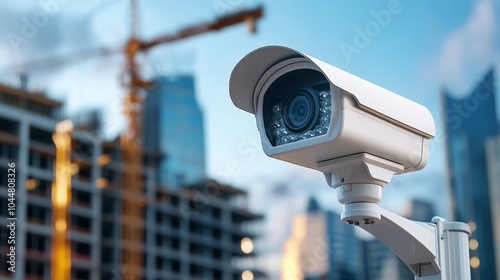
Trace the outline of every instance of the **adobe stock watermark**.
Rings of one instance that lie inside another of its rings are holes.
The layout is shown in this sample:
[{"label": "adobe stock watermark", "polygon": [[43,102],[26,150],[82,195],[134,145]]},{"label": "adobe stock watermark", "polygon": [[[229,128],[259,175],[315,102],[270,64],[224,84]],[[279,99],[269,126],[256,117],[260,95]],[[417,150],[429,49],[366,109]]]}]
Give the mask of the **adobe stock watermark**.
[{"label": "adobe stock watermark", "polygon": [[[482,105],[492,101],[490,97],[494,97],[495,89],[499,87],[500,83],[493,84],[494,76],[489,76],[480,83],[469,96],[457,102],[452,103],[451,108],[446,109],[446,115],[444,120],[451,131],[457,130],[462,126],[464,122],[480,109]],[[438,147],[442,147],[447,145],[447,135],[444,127],[436,130],[436,134],[430,143],[428,158],[432,158],[434,154],[438,151]],[[392,179],[391,186],[394,187],[400,184],[404,184],[409,178],[413,178],[408,172],[403,174],[399,174]],[[413,144],[415,149],[409,153],[407,159],[415,161],[420,157],[421,141],[414,141]],[[401,160],[405,160],[404,156]],[[388,188],[392,190],[396,188]]]},{"label": "adobe stock watermark", "polygon": [[[307,257],[305,257],[299,261],[299,267],[288,267],[283,273],[286,279],[294,280],[303,279],[303,276],[306,274],[312,273],[316,271],[322,266],[329,262],[330,254],[338,249],[333,242],[331,243],[327,242],[328,236],[326,238],[322,237],[316,237],[315,241],[316,245],[312,248],[310,246],[311,251],[308,251],[309,253]],[[344,226],[350,226],[348,225],[341,225]]]},{"label": "adobe stock watermark", "polygon": [[111,271],[111,273],[113,278],[110,280],[137,280],[142,279],[138,276],[132,276],[126,275],[119,270],[119,269],[116,268]]},{"label": "adobe stock watermark", "polygon": [[[463,123],[464,119],[468,119],[471,115],[479,109],[482,102],[486,102],[490,97],[494,95],[495,86],[491,80],[483,80],[479,86],[474,91],[470,96],[460,102],[453,104],[452,108],[448,109],[446,112],[446,120],[451,125],[451,129],[455,130],[459,128]],[[493,80],[493,75],[489,77]]]},{"label": "adobe stock watermark", "polygon": [[21,18],[22,24],[19,32],[8,32],[7,37],[11,47],[17,55],[21,46],[29,43],[30,39],[32,39],[38,34],[40,29],[44,27],[49,23],[50,19],[57,15],[62,7],[68,4],[72,0],[40,0],[38,4],[40,8],[29,17],[25,16]]},{"label": "adobe stock watermark", "polygon": [[[201,211],[208,207],[213,199],[218,196],[220,192],[221,184],[229,185],[231,183],[231,179],[241,174],[244,170],[242,166],[242,162],[235,159],[232,159],[227,162],[223,169],[219,170],[214,177],[215,182],[209,181],[204,185],[203,189],[194,191],[193,202],[194,208],[181,203],[178,208],[185,222],[189,224],[191,216],[201,214]],[[238,145],[237,150],[238,155],[245,157],[245,161],[248,163],[252,162],[257,157],[257,152],[260,148],[260,139],[256,136],[249,136]]]},{"label": "adobe stock watermark", "polygon": [[[96,146],[102,145],[106,138],[105,131],[109,131],[115,128],[116,126],[115,122],[108,116],[100,115],[99,119],[101,120],[99,127],[95,128],[87,129],[77,129],[79,136],[76,145],[72,150],[71,156],[78,160],[87,160],[91,157],[94,152]],[[117,99],[110,103],[111,111],[115,114],[118,112],[122,113],[123,109],[121,100]],[[76,126],[88,123],[85,121],[76,121]]]},{"label": "adobe stock watermark", "polygon": [[360,54],[362,50],[369,46],[374,38],[380,34],[384,28],[388,27],[392,21],[394,16],[400,14],[403,10],[403,6],[399,0],[390,0],[387,4],[387,8],[378,11],[372,10],[370,13],[372,20],[368,21],[363,27],[355,26],[354,29],[354,35],[352,43],[349,43],[344,41],[339,44],[339,47],[346,60],[350,63],[354,54]]},{"label": "adobe stock watermark", "polygon": [[234,11],[237,7],[241,5],[243,1],[241,0],[213,0],[212,5],[217,14],[217,16],[221,17],[232,11]]}]

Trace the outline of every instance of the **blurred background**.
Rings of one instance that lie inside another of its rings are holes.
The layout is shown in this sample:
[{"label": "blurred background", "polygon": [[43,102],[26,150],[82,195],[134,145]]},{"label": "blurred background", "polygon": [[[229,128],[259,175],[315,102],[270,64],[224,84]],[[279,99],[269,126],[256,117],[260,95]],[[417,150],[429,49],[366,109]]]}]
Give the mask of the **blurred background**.
[{"label": "blurred background", "polygon": [[[393,0],[372,2],[324,1],[286,3],[277,1],[229,0],[196,1],[124,0],[80,1],[70,0],[2,1],[0,11],[0,279],[414,279],[403,263],[380,242],[340,221],[341,206],[321,173],[268,158],[262,151],[253,116],[236,108],[229,99],[228,84],[231,70],[244,55],[263,45],[283,45],[292,47],[424,105],[433,113],[437,128],[427,167],[419,172],[397,176],[384,189],[382,207],[411,219],[429,222],[434,215],[468,223],[473,232],[469,241],[472,279],[500,279],[500,143],[498,119],[498,97],[500,54],[500,2],[492,0],[426,2],[406,0]],[[15,272],[9,271],[8,186],[8,163],[16,163],[16,245]],[[62,205],[52,197],[57,192],[68,198]]]}]

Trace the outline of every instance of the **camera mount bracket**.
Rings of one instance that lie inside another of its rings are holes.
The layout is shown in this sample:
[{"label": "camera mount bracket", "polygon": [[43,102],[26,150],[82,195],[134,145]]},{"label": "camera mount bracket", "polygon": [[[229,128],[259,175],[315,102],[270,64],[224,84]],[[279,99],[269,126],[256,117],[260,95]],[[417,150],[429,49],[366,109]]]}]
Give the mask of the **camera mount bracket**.
[{"label": "camera mount bracket", "polygon": [[405,168],[401,165],[367,153],[361,153],[353,155],[320,162],[318,164],[318,170],[324,172],[328,185],[336,190],[338,200],[344,206],[344,210],[341,215],[342,221],[357,225],[361,223],[366,223],[371,224],[379,222],[381,218],[377,205],[380,201],[382,197],[382,189],[392,178],[393,174],[402,172]]},{"label": "camera mount bracket", "polygon": [[318,169],[324,173],[330,187],[336,189],[338,201],[343,204],[342,221],[358,226],[376,237],[392,250],[405,263],[415,276],[417,280],[424,280],[470,279],[468,240],[470,233],[470,228],[467,224],[458,222],[449,222],[439,217],[434,217],[430,223],[412,221],[382,208],[378,205],[382,196],[382,188],[391,180],[393,175],[403,171],[403,166],[393,162],[365,153],[319,162]]}]

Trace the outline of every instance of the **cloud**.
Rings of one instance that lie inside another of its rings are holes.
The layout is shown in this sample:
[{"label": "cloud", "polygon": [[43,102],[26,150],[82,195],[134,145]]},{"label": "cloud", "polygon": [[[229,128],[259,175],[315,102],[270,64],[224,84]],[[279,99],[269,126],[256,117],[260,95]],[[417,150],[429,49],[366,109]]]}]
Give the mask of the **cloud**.
[{"label": "cloud", "polygon": [[476,80],[479,75],[483,74],[492,63],[498,55],[498,50],[496,47],[499,32],[497,15],[495,13],[495,5],[493,0],[479,0],[475,5],[471,15],[465,23],[446,37],[442,45],[437,59],[426,68],[427,75],[439,83],[445,83],[446,87],[451,89],[456,92],[461,93],[465,91]]},{"label": "cloud", "polygon": [[[60,53],[65,50],[70,50],[74,52],[79,49],[88,49],[95,40],[94,33],[91,26],[91,22],[92,18],[87,16],[76,16],[69,13],[67,6],[60,6],[57,12],[49,13],[41,5],[32,5],[26,8],[22,9],[5,6],[0,12],[0,44],[5,47],[7,54],[2,56],[3,60],[1,65],[14,65],[20,62],[30,61]],[[18,71],[23,69],[12,69]]]}]

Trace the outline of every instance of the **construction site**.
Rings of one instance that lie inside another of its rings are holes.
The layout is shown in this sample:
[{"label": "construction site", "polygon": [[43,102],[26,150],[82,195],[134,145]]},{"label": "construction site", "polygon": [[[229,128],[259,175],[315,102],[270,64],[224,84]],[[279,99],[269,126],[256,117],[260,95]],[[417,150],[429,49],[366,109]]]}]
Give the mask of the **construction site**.
[{"label": "construction site", "polygon": [[[148,92],[157,87],[158,81],[144,79],[137,57],[156,47],[229,28],[234,25],[247,25],[249,33],[255,33],[257,21],[264,15],[262,7],[239,10],[219,16],[208,22],[196,23],[174,33],[147,40],[140,39],[138,0],[131,0],[129,4],[131,33],[123,47],[93,49],[67,56],[50,57],[23,63],[19,86],[0,85],[0,137],[1,193],[2,206],[0,212],[2,230],[10,223],[17,225],[10,235],[15,235],[15,243],[1,242],[0,253],[8,259],[0,263],[0,279],[32,280],[137,279],[265,279],[265,274],[256,265],[257,252],[253,250],[253,241],[259,237],[255,227],[264,217],[249,210],[244,204],[234,202],[244,200],[248,193],[235,187],[206,178],[178,181],[179,187],[170,186],[168,182],[160,179],[162,162],[171,156],[157,145],[146,145],[145,136],[156,139],[147,142],[159,142],[158,128],[148,125],[156,116],[145,117],[144,105]],[[102,116],[97,111],[87,112],[80,118],[71,118],[65,112],[64,103],[48,96],[41,91],[33,91],[27,88],[28,77],[87,60],[112,55],[124,57],[123,73],[119,73],[123,90],[122,111],[126,124],[124,131],[112,139],[103,138]],[[16,177],[9,175],[7,169],[18,170]],[[2,232],[2,241],[9,236],[9,232]]]},{"label": "construction site", "polygon": [[455,1],[309,1],[217,0],[204,1],[124,0],[79,1],[65,0],[28,0],[0,2],[0,280],[381,280],[446,279],[451,275],[469,275],[450,278],[478,280],[500,279],[500,121],[498,89],[500,58],[500,2],[491,0]]}]

